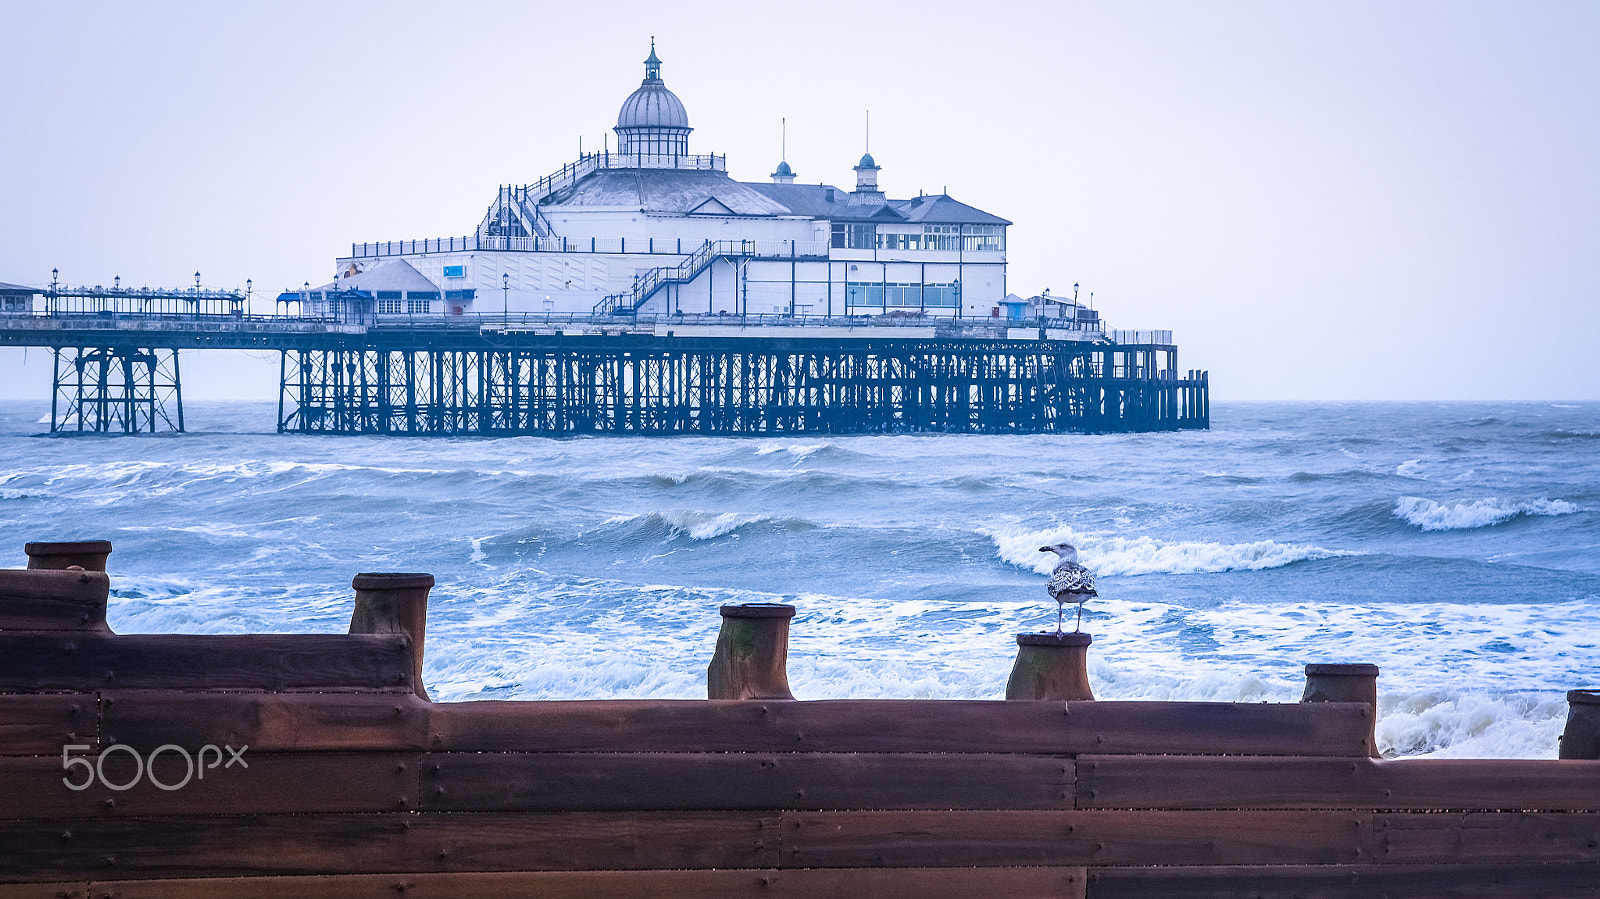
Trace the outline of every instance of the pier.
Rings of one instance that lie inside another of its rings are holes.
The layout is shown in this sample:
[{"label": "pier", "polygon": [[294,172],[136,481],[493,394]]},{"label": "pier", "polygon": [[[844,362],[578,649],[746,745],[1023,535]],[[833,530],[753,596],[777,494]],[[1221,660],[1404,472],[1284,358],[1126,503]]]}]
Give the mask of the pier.
[{"label": "pier", "polygon": [[375,316],[357,300],[340,305],[339,315],[249,315],[246,293],[200,290],[46,289],[32,305],[0,315],[0,345],[47,347],[54,353],[51,432],[134,433],[184,429],[179,353],[186,349],[273,350],[280,354],[278,430],[295,433],[429,435],[756,434],[1137,432],[1209,427],[1209,381],[1206,371],[1179,372],[1170,332],[1082,332],[1055,320],[931,319],[915,315],[839,316],[697,314],[502,314]]}]

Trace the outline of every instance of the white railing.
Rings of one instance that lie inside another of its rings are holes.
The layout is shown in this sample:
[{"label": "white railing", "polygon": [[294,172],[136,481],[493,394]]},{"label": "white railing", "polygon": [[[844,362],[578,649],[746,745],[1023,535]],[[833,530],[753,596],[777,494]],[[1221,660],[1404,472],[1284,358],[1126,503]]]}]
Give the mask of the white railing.
[{"label": "white railing", "polygon": [[1172,330],[1114,330],[1109,332],[1109,337],[1113,343],[1124,345],[1172,345]]},{"label": "white railing", "polygon": [[[468,234],[463,237],[391,241],[352,244],[351,258],[372,258],[445,252],[490,251],[659,255],[687,255],[696,252],[702,243],[672,239],[630,238],[500,237]],[[777,241],[718,241],[719,245],[739,248],[736,254],[774,259],[826,257],[830,246],[826,241]]]}]

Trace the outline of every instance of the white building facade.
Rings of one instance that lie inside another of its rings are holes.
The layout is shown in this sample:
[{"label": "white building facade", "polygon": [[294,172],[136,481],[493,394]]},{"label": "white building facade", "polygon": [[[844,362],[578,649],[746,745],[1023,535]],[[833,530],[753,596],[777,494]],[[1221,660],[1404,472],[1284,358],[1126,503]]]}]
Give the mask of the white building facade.
[{"label": "white building facade", "polygon": [[654,315],[1001,317],[1006,288],[1006,220],[940,194],[891,200],[878,186],[879,166],[869,154],[859,160],[855,189],[799,183],[786,161],[764,182],[739,182],[728,176],[725,156],[689,154],[690,125],[683,103],[664,85],[653,44],[642,84],[619,109],[616,152],[588,154],[534,184],[502,187],[474,234],[459,237],[353,245],[351,254],[339,258],[334,282],[279,297],[310,314],[383,318],[465,314]]}]

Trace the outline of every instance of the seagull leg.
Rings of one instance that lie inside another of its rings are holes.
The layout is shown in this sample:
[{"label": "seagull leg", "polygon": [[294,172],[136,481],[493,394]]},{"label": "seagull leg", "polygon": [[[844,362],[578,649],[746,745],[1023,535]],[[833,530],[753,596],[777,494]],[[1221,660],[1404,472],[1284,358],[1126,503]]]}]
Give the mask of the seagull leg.
[{"label": "seagull leg", "polygon": [[1077,614],[1077,623],[1075,627],[1075,632],[1081,632],[1081,618],[1083,605],[1081,601],[1078,603]]}]

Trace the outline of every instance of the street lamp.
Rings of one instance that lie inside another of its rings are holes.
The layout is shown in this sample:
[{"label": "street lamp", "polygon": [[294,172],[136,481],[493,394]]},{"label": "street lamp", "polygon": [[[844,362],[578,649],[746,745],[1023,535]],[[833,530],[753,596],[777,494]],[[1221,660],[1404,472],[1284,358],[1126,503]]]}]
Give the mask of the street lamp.
[{"label": "street lamp", "polygon": [[509,273],[503,273],[503,318],[508,319],[508,305],[509,283]]},{"label": "street lamp", "polygon": [[200,291],[201,279],[201,274],[198,270],[195,274],[195,288],[197,294]]},{"label": "street lamp", "polygon": [[114,276],[114,290],[120,290],[120,276]]}]

